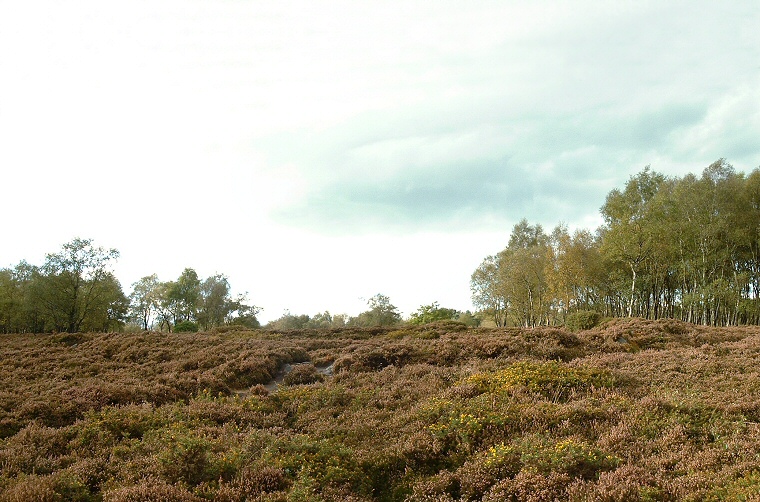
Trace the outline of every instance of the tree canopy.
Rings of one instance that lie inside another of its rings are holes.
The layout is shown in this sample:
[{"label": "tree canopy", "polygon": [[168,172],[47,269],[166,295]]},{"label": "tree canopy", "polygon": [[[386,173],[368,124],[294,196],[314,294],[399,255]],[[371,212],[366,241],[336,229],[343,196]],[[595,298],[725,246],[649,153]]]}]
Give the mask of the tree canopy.
[{"label": "tree canopy", "polygon": [[75,332],[85,330],[107,331],[122,326],[129,304],[118,281],[111,271],[111,264],[118,259],[119,251],[94,246],[91,239],[76,238],[62,246],[59,252],[47,254],[43,265],[38,267],[23,261],[13,268],[0,270],[0,303],[2,310],[0,317],[0,329],[4,332],[29,332],[60,331]]},{"label": "tree canopy", "polygon": [[245,295],[232,296],[227,276],[218,274],[202,280],[193,268],[186,268],[175,281],[161,282],[155,274],[143,277],[132,285],[132,293],[126,297],[111,268],[120,255],[117,250],[95,246],[91,239],[76,238],[64,244],[58,252],[47,254],[43,265],[36,266],[23,261],[14,267],[0,269],[0,332],[30,333],[53,332],[108,331],[119,330],[131,323],[142,329],[171,329],[179,323],[190,322],[205,330],[227,324],[240,324],[251,328],[260,326],[256,317],[260,309],[248,303]]},{"label": "tree canopy", "polygon": [[611,190],[601,208],[604,224],[594,233],[580,229],[571,235],[565,226],[559,224],[548,236],[539,225],[530,225],[525,219],[514,226],[508,245],[496,255],[486,257],[470,278],[473,303],[500,326],[509,324],[527,326],[561,324],[570,313],[581,311],[594,311],[606,317],[637,316],[652,319],[670,317],[710,325],[760,323],[760,168],[747,175],[737,172],[723,158],[704,169],[701,176],[668,177],[647,167],[629,179],[624,188]]},{"label": "tree canopy", "polygon": [[351,323],[358,326],[391,326],[397,324],[401,321],[401,316],[396,307],[390,303],[390,297],[378,293],[367,301],[369,309],[361,313],[355,318],[351,318]]}]

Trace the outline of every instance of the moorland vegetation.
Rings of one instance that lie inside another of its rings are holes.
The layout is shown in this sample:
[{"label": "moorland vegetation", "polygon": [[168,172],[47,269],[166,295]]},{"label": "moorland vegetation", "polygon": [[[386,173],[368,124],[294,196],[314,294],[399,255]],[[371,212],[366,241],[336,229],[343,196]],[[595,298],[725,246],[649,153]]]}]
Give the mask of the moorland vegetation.
[{"label": "moorland vegetation", "polygon": [[304,501],[603,500],[608,501],[755,500],[760,494],[760,375],[756,362],[760,351],[760,335],[756,327],[706,327],[673,320],[612,319],[595,328],[572,333],[560,328],[471,328],[453,321],[412,326],[281,331],[224,327],[201,333],[0,334],[0,501]]}]

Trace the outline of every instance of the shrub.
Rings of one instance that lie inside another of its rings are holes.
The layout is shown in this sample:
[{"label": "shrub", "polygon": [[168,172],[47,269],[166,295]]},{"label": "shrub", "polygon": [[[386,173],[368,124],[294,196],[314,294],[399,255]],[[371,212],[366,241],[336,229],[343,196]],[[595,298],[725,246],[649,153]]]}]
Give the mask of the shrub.
[{"label": "shrub", "polygon": [[174,484],[181,482],[194,487],[202,482],[217,479],[221,476],[228,478],[234,469],[233,462],[224,455],[219,461],[212,454],[212,444],[207,438],[198,435],[197,431],[189,430],[179,424],[175,424],[170,430],[166,431],[168,442],[158,454],[158,463],[162,477],[168,482]]},{"label": "shrub", "polygon": [[520,457],[521,453],[519,449],[511,445],[505,446],[504,442],[500,443],[475,456],[455,472],[460,482],[462,499],[467,500],[480,500],[489,489],[500,480],[514,477],[519,471],[521,467]]},{"label": "shrub", "polygon": [[198,331],[198,325],[191,321],[182,321],[174,325],[174,333],[194,333]]},{"label": "shrub", "polygon": [[254,499],[264,493],[271,493],[287,490],[291,484],[287,478],[284,471],[280,468],[269,466],[261,467],[250,467],[239,473],[237,477],[227,486],[225,490],[220,490],[221,493],[217,495],[216,499],[225,498],[231,500],[237,500],[244,501]]},{"label": "shrub", "polygon": [[713,488],[705,498],[706,501],[741,500],[756,500],[760,493],[760,471],[755,470],[745,474],[726,485]]},{"label": "shrub", "polygon": [[304,435],[294,435],[277,442],[264,458],[280,468],[290,477],[296,479],[300,483],[311,481],[322,487],[329,485],[336,487],[348,486],[360,492],[369,486],[369,482],[359,468],[354,452],[338,442],[330,440],[316,440]]},{"label": "shrub", "polygon": [[492,373],[482,373],[473,375],[467,379],[467,383],[476,385],[481,392],[499,393],[508,391],[517,386],[523,386],[548,398],[557,399],[566,399],[573,390],[587,390],[593,387],[611,387],[614,383],[614,377],[609,371],[592,368],[574,367],[554,361],[544,362],[519,361],[502,370]]},{"label": "shrub", "polygon": [[528,470],[519,472],[514,478],[503,480],[496,484],[481,500],[492,502],[509,500],[530,501],[543,501],[566,500],[565,491],[572,478],[564,473],[552,472],[548,474]]},{"label": "shrub", "polygon": [[10,502],[24,502],[28,501],[51,502],[63,501],[88,502],[96,500],[90,493],[87,487],[75,476],[65,471],[45,476],[32,475],[22,477],[8,489],[0,493],[0,500]]},{"label": "shrub", "polygon": [[416,312],[412,313],[408,322],[413,325],[420,325],[440,321],[446,321],[456,319],[460,313],[454,309],[440,307],[437,301],[433,303],[434,304],[421,306]]},{"label": "shrub", "polygon": [[599,324],[601,320],[601,316],[598,312],[592,311],[584,311],[575,312],[568,315],[565,320],[565,325],[568,330],[574,332],[591,329]]},{"label": "shrub", "polygon": [[313,364],[299,364],[294,366],[292,370],[284,377],[283,382],[286,385],[305,385],[323,381],[325,379]]},{"label": "shrub", "polygon": [[[50,335],[0,335],[0,500],[158,501],[281,502],[289,501],[450,500],[755,500],[760,494],[757,454],[760,449],[760,384],[756,364],[760,341],[756,327],[711,328],[672,321],[618,319],[578,334],[556,328],[469,329],[452,322],[390,328],[289,331],[228,331],[197,336],[169,333],[93,334],[54,340]],[[285,364],[307,363],[270,394],[262,384],[285,377]],[[321,384],[305,385],[325,366],[333,362],[334,373]]]},{"label": "shrub", "polygon": [[540,471],[549,472],[555,471],[564,472],[573,477],[578,477],[586,479],[592,479],[600,472],[613,469],[620,463],[620,459],[604,452],[584,442],[580,442],[572,439],[565,439],[547,447],[536,455],[524,453],[523,458],[525,462],[531,464]]},{"label": "shrub", "polygon": [[182,487],[168,484],[159,480],[149,479],[141,482],[137,485],[119,488],[105,493],[103,499],[104,502],[202,502],[202,499],[194,495]]}]

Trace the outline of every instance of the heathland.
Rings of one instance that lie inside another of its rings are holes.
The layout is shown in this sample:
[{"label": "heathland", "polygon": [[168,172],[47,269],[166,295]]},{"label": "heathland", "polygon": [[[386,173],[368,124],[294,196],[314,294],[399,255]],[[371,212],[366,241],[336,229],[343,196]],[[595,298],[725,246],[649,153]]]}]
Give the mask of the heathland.
[{"label": "heathland", "polygon": [[0,336],[0,500],[154,501],[421,500],[749,500],[760,495],[760,330],[756,327],[704,327],[673,320],[614,319],[595,328],[574,333],[558,328],[469,328],[453,321],[419,326],[282,331],[223,328],[203,333],[135,333],[4,335]]}]

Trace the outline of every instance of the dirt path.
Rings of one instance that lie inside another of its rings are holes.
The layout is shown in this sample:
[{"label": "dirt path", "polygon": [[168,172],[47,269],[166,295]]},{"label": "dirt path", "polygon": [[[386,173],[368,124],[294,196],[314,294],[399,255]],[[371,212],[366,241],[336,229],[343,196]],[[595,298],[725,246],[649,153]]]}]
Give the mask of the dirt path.
[{"label": "dirt path", "polygon": [[[313,364],[309,362],[291,364],[287,363],[280,368],[272,380],[263,385],[266,390],[271,393],[276,392],[288,374],[295,368],[302,365]],[[327,377],[331,376],[333,373],[333,364],[316,366],[315,367],[319,373]],[[244,389],[233,389],[232,392],[243,398],[248,397],[251,393],[249,387]]]}]

